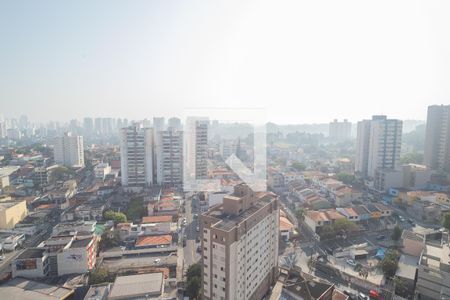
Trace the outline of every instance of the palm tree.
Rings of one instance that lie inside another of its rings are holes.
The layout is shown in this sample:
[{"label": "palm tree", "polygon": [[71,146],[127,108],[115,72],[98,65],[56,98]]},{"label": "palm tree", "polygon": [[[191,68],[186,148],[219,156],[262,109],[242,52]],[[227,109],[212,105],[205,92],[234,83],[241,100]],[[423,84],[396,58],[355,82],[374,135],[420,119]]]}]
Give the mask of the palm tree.
[{"label": "palm tree", "polygon": [[369,274],[367,269],[365,268],[363,268],[358,272],[359,276],[363,277],[364,279],[368,279],[367,278]]}]

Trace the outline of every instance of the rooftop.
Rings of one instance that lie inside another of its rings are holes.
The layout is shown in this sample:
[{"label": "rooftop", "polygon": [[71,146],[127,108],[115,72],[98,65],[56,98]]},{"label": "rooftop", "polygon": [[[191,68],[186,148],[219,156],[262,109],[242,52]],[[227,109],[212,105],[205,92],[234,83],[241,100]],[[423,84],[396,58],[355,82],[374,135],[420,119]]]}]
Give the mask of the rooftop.
[{"label": "rooftop", "polygon": [[155,223],[168,222],[172,222],[172,216],[168,215],[164,215],[160,216],[147,216],[143,217],[142,222],[143,223]]},{"label": "rooftop", "polygon": [[46,250],[47,249],[41,248],[28,248],[17,257],[17,259],[22,259],[37,258],[41,258]]},{"label": "rooftop", "polygon": [[257,201],[248,209],[244,211],[240,214],[235,216],[236,215],[231,215],[223,213],[221,209],[211,211],[209,215],[216,218],[222,220],[215,224],[214,227],[226,231],[228,231],[235,227],[238,224],[247,219],[266,205],[269,202],[263,201]]},{"label": "rooftop", "polygon": [[163,287],[163,273],[148,273],[150,274],[145,274],[125,276],[118,276],[115,281],[108,299],[114,300],[117,299],[128,299],[141,296],[157,296],[161,295]]},{"label": "rooftop", "polygon": [[135,246],[146,246],[155,245],[153,246],[160,245],[166,245],[171,244],[172,240],[172,236],[170,235],[159,235],[157,236],[142,236],[138,237],[137,242],[136,240]]},{"label": "rooftop", "polygon": [[2,299],[10,299],[33,300],[54,300],[65,299],[74,293],[74,290],[63,287],[55,286],[50,285],[30,280],[19,278],[15,278],[1,285],[0,286],[0,294]]}]

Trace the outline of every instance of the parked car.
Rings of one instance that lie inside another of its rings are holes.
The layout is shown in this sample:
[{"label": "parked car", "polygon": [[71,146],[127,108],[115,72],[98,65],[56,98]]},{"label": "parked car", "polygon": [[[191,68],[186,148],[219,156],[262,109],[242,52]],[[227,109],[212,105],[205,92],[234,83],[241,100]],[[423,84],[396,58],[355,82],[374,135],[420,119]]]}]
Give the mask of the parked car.
[{"label": "parked car", "polygon": [[361,300],[370,300],[370,299],[367,295],[363,293],[359,293],[358,295],[358,299]]},{"label": "parked car", "polygon": [[357,265],[357,263],[352,259],[347,259],[346,262],[348,265],[353,266],[353,267]]},{"label": "parked car", "polygon": [[158,258],[154,260],[154,263],[157,264],[161,262],[161,259]]}]

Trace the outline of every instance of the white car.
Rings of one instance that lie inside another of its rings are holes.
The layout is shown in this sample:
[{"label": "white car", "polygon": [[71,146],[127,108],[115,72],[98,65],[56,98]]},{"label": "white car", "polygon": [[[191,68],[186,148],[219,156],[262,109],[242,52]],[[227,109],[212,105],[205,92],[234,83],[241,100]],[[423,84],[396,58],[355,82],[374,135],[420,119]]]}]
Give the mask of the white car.
[{"label": "white car", "polygon": [[356,266],[358,264],[352,259],[347,259],[346,262],[347,264],[352,266]]},{"label": "white car", "polygon": [[154,260],[154,263],[157,264],[161,262],[161,259],[158,258]]}]

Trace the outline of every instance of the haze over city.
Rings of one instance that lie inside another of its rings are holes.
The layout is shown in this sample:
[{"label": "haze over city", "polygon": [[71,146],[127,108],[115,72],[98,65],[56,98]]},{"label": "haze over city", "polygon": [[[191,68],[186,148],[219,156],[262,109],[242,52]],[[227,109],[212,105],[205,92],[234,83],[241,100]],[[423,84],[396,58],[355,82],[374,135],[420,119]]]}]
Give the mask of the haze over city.
[{"label": "haze over city", "polygon": [[214,1],[122,0],[38,1],[0,0],[0,299],[51,300],[450,300],[450,1],[388,0],[371,1],[351,0]]},{"label": "haze over city", "polygon": [[354,122],[374,114],[386,114],[396,118],[425,120],[427,105],[449,103],[450,95],[450,40],[449,1],[378,1],[373,3],[360,1],[284,1],[280,4],[269,1],[184,2],[162,1],[135,1],[131,4],[119,1],[79,1],[72,3],[53,1],[1,1],[0,6],[0,106],[6,118],[26,114],[33,121],[66,120],[87,116],[103,116],[139,119],[154,116],[182,116],[184,108],[225,107],[249,107],[266,108],[268,120],[279,124],[326,123],[335,118],[346,118]]}]

